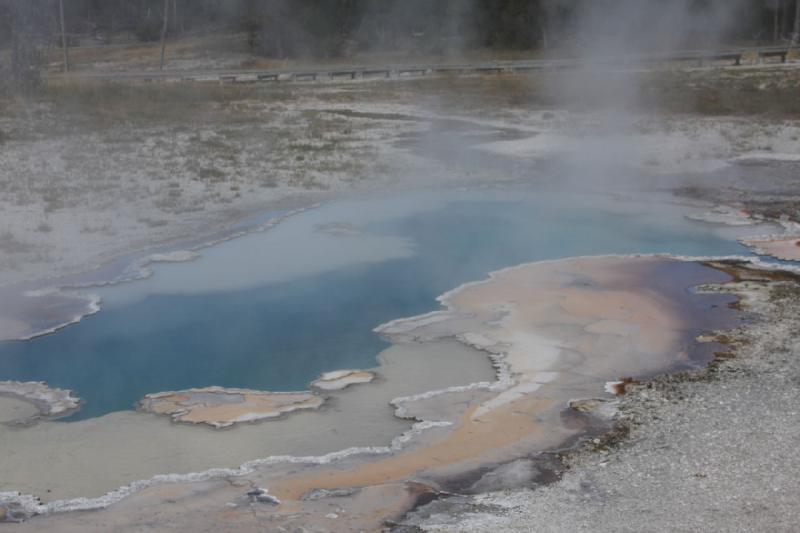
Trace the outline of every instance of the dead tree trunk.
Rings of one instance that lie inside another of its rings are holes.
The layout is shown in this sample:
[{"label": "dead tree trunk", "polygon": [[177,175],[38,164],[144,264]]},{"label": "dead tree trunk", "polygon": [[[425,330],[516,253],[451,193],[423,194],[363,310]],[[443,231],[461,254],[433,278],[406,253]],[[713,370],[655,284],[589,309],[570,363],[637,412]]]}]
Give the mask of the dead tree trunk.
[{"label": "dead tree trunk", "polygon": [[779,39],[780,27],[780,0],[774,0],[773,21],[773,42],[777,43]]},{"label": "dead tree trunk", "polygon": [[32,0],[21,2],[9,2],[11,26],[11,81],[15,89],[23,92],[40,87],[41,82],[40,69],[42,65],[42,58],[39,45],[42,41],[42,6]]},{"label": "dead tree trunk", "polygon": [[544,50],[548,50],[550,46],[550,41],[548,21],[545,14],[540,14],[539,21],[540,30],[542,47]]},{"label": "dead tree trunk", "polygon": [[161,34],[161,45],[160,66],[160,70],[163,70],[165,57],[166,38],[168,26],[169,0],[164,0],[163,19],[163,24]]},{"label": "dead tree trunk", "polygon": [[789,18],[788,13],[788,8],[789,0],[781,0],[781,39],[785,38],[789,31],[788,26],[788,22]]},{"label": "dead tree trunk", "polygon": [[177,15],[179,15],[178,10],[178,0],[172,0],[173,14],[173,28],[176,32],[182,35],[185,31],[182,18]]},{"label": "dead tree trunk", "polygon": [[63,54],[64,72],[69,72],[69,63],[68,40],[66,34],[66,30],[64,12],[64,6],[63,4],[64,0],[59,0],[60,15],[61,35]]},{"label": "dead tree trunk", "polygon": [[796,0],[796,5],[794,23],[794,27],[792,37],[792,45],[796,45],[800,44],[800,0]]}]

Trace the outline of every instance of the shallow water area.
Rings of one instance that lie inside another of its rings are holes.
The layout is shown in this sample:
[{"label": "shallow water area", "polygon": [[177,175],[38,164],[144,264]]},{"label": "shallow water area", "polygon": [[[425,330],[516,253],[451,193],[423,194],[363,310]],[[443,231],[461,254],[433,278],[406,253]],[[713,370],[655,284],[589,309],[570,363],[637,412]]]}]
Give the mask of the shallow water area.
[{"label": "shallow water area", "polygon": [[[12,452],[0,459],[0,490],[19,490],[52,499],[101,494],[122,484],[161,473],[198,471],[213,467],[235,467],[247,460],[279,454],[318,455],[353,446],[383,446],[411,424],[392,416],[391,398],[492,379],[493,373],[486,354],[452,341],[422,345],[391,346],[371,330],[387,321],[437,310],[436,296],[463,283],[484,278],[489,271],[531,261],[597,254],[666,253],[709,256],[747,253],[724,230],[684,220],[676,206],[650,205],[593,196],[552,195],[521,188],[500,190],[432,191],[336,202],[290,218],[268,232],[249,235],[205,250],[195,262],[153,265],[154,275],[147,280],[97,290],[103,300],[103,311],[53,335],[28,341],[0,343],[0,379],[44,380],[54,386],[71,389],[87,403],[69,421],[43,422],[27,429],[0,427],[0,438]],[[164,418],[128,410],[147,393],[216,385],[274,391],[302,390],[323,372],[346,368],[375,368],[380,380],[333,394],[333,400],[320,411],[295,414],[285,419],[220,431],[172,424]]]},{"label": "shallow water area", "polygon": [[[578,437],[589,422],[571,424],[567,406],[575,398],[605,398],[596,402],[602,405],[613,397],[603,392],[608,382],[623,376],[638,378],[695,364],[691,359],[697,331],[737,325],[738,314],[726,305],[732,298],[721,295],[695,295],[689,289],[693,284],[726,282],[732,279],[720,271],[692,262],[656,257],[601,256],[532,263],[491,273],[491,278],[468,284],[440,297],[447,310],[394,321],[381,328],[381,332],[397,343],[426,343],[453,336],[494,355],[502,369],[500,386],[487,395],[448,397],[412,404],[410,411],[427,420],[443,417],[454,424],[444,432],[420,437],[424,445],[365,462],[356,467],[334,464],[269,480],[270,491],[283,501],[298,502],[311,490],[371,487],[407,479],[447,487],[452,479],[462,479],[478,470],[530,457],[535,451],[554,449]],[[315,510],[303,503],[302,507],[313,524]],[[668,283],[652,286],[653,279],[669,278]]]},{"label": "shallow water area", "polygon": [[16,421],[29,419],[37,415],[39,411],[34,405],[29,402],[14,398],[4,397],[0,399],[0,424],[8,423],[12,423]]},{"label": "shallow water area", "polygon": [[[663,252],[687,255],[720,255],[745,252],[744,248],[721,237],[722,228],[711,228],[682,220],[668,209],[662,213],[628,201],[600,205],[597,198],[549,196],[523,190],[413,194],[332,204],[291,218],[269,232],[247,236],[204,251],[201,261],[154,265],[155,276],[147,280],[96,290],[102,298],[102,312],[54,335],[27,342],[0,343],[0,379],[41,380],[73,391],[87,402],[73,420],[131,408],[146,393],[215,385],[279,391],[301,390],[323,371],[374,366],[374,356],[387,345],[370,331],[383,322],[435,309],[435,297],[461,283],[480,278],[490,271],[528,261],[594,254]],[[328,231],[332,223],[348,223],[350,233]]]},{"label": "shallow water area", "polygon": [[[332,393],[328,405],[317,411],[299,412],[283,419],[238,426],[223,430],[172,423],[167,417],[130,411],[121,411],[90,419],[67,423],[46,421],[24,428],[0,426],[0,439],[9,452],[0,457],[0,490],[17,490],[38,495],[45,501],[85,496],[96,497],[125,484],[159,474],[200,472],[215,467],[235,468],[249,460],[277,455],[317,456],[352,447],[388,445],[393,437],[409,429],[411,422],[396,418],[389,403],[394,398],[418,394],[442,387],[457,386],[478,379],[491,379],[492,369],[485,354],[455,342],[445,342],[424,347],[408,346],[391,347],[379,355],[382,382]],[[0,406],[8,399],[0,398]]]}]

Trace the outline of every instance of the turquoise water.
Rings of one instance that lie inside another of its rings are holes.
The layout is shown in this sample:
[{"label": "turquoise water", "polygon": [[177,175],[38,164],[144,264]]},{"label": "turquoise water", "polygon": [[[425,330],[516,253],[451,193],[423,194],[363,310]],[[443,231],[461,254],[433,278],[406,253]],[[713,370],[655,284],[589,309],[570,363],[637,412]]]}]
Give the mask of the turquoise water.
[{"label": "turquoise water", "polygon": [[[688,222],[673,210],[620,203],[600,206],[589,200],[538,195],[530,191],[464,192],[414,194],[334,203],[294,217],[269,232],[250,235],[203,251],[203,258],[193,263],[156,265],[151,279],[101,290],[103,311],[55,334],[25,342],[0,342],[0,380],[45,380],[53,386],[72,389],[87,403],[72,419],[87,418],[130,408],[146,393],[212,385],[280,391],[301,389],[325,370],[375,367],[375,356],[387,345],[371,329],[392,319],[424,313],[437,308],[436,296],[462,283],[483,278],[491,270],[530,261],[583,255],[663,252],[686,255],[724,255],[748,252],[709,226]],[[346,231],[324,231],[332,223],[347,223]]]}]

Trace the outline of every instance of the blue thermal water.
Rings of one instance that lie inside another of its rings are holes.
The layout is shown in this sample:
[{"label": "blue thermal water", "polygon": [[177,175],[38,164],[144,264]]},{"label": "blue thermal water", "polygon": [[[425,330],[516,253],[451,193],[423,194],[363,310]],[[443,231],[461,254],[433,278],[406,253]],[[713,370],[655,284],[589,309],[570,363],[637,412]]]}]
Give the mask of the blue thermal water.
[{"label": "blue thermal water", "polygon": [[[747,253],[741,246],[718,235],[712,228],[684,220],[679,214],[645,208],[624,210],[527,193],[453,193],[431,196],[415,195],[335,203],[291,218],[270,232],[250,235],[203,251],[203,259],[192,263],[158,265],[151,279],[102,290],[105,305],[101,312],[55,334],[24,342],[0,342],[0,380],[44,380],[53,386],[71,389],[87,403],[72,419],[83,419],[130,408],[146,393],[212,385],[279,391],[301,389],[323,371],[346,368],[370,368],[386,343],[371,331],[385,321],[435,310],[438,295],[465,282],[484,278],[492,270],[529,261],[595,254],[668,253],[687,255],[722,255]],[[332,223],[350,223],[344,235],[319,230]]]}]

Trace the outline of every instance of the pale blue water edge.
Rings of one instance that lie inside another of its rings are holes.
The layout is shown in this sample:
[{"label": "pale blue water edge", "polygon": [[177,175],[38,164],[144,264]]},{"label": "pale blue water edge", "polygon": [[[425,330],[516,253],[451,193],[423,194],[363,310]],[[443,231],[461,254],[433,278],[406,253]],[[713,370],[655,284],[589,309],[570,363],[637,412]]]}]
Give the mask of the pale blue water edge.
[{"label": "pale blue water edge", "polygon": [[30,341],[0,343],[0,380],[43,380],[54,386],[71,389],[87,403],[72,419],[87,418],[130,408],[146,393],[212,385],[282,391],[302,389],[324,370],[375,367],[377,354],[388,345],[371,331],[384,322],[437,309],[436,296],[465,282],[482,279],[489,271],[530,261],[599,254],[666,253],[695,256],[745,254],[749,252],[716,227],[686,221],[676,208],[618,203],[599,205],[596,199],[543,195],[526,190],[406,194],[333,203],[291,218],[267,233],[257,233],[204,250],[202,259],[189,263],[154,265],[155,276],[147,280],[102,289],[103,311],[57,333]]}]

